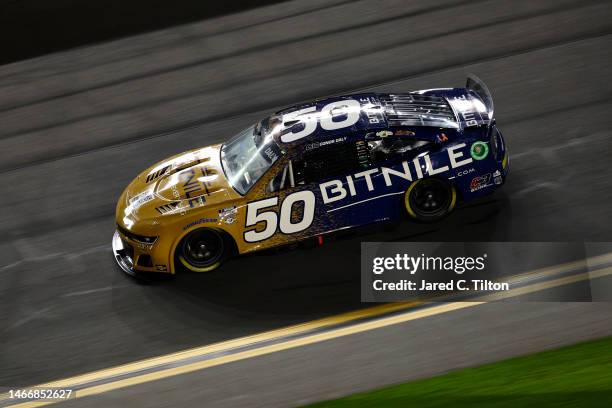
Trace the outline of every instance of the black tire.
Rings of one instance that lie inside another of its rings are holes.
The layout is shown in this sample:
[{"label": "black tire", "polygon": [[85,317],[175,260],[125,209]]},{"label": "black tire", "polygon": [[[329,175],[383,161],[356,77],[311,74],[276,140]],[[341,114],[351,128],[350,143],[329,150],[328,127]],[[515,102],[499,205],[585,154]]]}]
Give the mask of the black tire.
[{"label": "black tire", "polygon": [[454,208],[456,204],[457,196],[455,188],[447,182],[443,180],[435,178],[425,178],[412,183],[404,195],[404,204],[409,216],[414,219],[424,222],[434,222],[440,220],[451,212]]},{"label": "black tire", "polygon": [[201,228],[191,232],[181,240],[177,248],[177,257],[179,261],[188,271],[201,273],[204,272],[210,272],[218,268],[227,258],[231,248],[227,239],[222,232],[213,229],[205,228]]}]

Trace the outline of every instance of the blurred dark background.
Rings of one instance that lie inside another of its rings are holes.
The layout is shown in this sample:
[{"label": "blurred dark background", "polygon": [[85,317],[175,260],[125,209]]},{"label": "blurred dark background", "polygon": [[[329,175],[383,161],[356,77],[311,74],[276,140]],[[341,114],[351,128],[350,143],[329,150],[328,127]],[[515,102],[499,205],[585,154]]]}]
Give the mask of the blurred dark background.
[{"label": "blurred dark background", "polygon": [[236,0],[230,1],[168,0],[101,0],[93,2],[78,0],[0,0],[0,65],[53,52],[164,28],[245,10],[264,5],[282,2],[284,0]]}]

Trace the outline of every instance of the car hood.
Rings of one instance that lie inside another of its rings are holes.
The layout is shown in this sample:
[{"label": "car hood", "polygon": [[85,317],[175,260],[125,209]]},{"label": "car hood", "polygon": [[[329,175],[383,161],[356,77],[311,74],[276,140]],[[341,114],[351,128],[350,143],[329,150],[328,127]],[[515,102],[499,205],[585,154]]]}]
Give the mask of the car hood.
[{"label": "car hood", "polygon": [[240,198],[230,185],[225,177],[220,160],[220,144],[184,153],[159,162],[138,175],[126,188],[119,200],[116,211],[117,223],[128,229],[132,229],[135,224],[154,226],[162,220],[186,215],[187,213],[208,208],[222,203]]}]

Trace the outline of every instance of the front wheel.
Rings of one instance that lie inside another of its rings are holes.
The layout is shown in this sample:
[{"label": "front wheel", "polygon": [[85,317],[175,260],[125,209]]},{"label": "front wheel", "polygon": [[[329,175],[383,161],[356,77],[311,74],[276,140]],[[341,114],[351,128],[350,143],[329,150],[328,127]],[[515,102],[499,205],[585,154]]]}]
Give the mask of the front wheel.
[{"label": "front wheel", "polygon": [[404,203],[407,211],[410,216],[415,219],[424,222],[434,222],[440,220],[454,209],[456,202],[456,192],[453,186],[442,180],[434,178],[425,178],[417,181],[411,184],[404,196]]},{"label": "front wheel", "polygon": [[217,269],[226,258],[229,251],[228,245],[222,234],[216,230],[203,228],[191,232],[182,240],[178,247],[178,258],[182,265],[190,271],[195,272],[209,272]]}]

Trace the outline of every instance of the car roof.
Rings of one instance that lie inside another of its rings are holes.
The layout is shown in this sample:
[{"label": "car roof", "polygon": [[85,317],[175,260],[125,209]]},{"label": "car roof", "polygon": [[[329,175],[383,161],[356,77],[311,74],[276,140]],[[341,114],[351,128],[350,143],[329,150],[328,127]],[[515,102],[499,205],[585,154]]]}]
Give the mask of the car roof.
[{"label": "car roof", "polygon": [[363,93],[337,96],[320,99],[286,108],[275,113],[282,123],[282,131],[277,137],[278,144],[291,145],[299,145],[350,133],[384,129],[392,127],[429,127],[457,129],[459,126],[454,112],[444,97],[435,95],[426,95],[416,92],[399,94],[375,93]]}]

